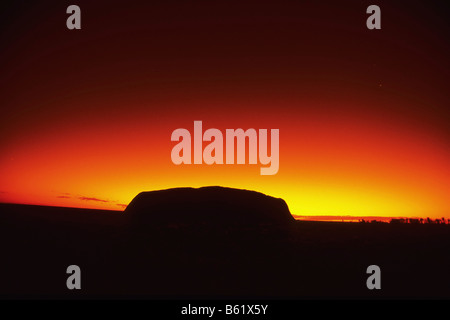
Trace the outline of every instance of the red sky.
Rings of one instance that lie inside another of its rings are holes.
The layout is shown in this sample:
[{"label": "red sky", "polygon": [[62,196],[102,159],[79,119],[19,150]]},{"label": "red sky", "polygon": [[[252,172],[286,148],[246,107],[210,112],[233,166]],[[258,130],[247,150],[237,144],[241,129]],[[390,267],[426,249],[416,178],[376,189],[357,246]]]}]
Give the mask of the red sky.
[{"label": "red sky", "polygon": [[[450,55],[448,9],[439,1],[410,1],[407,6],[401,1],[268,1],[197,1],[193,2],[171,1],[96,2],[78,1],[82,14],[82,30],[66,30],[66,7],[72,3],[37,1],[33,5],[7,4],[1,11],[0,139],[0,201],[7,202],[99,208],[121,209],[140,191],[185,186],[219,185],[257,190],[286,200],[292,213],[300,215],[329,215],[450,217],[450,149],[448,80]],[[174,165],[170,159],[172,131],[178,128],[193,130],[193,120],[202,120],[204,129],[280,129],[280,169],[275,176],[260,176],[260,165]],[[366,7],[377,3],[382,9],[382,30],[366,29]]]}]

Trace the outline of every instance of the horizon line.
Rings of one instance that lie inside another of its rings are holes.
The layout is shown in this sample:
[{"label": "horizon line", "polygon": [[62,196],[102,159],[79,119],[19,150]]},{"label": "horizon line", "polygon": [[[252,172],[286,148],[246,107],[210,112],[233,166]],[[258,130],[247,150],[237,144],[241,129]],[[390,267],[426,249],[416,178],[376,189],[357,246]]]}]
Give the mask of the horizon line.
[{"label": "horizon line", "polygon": [[[295,214],[291,213],[293,218],[298,221],[313,221],[346,222],[361,222],[361,220],[366,222],[377,221],[383,221],[388,222],[393,219],[421,219],[426,220],[430,217],[410,216],[388,216],[366,215],[322,215],[303,215]],[[96,208],[82,207],[71,206],[51,205],[46,205],[31,203],[3,202],[0,202],[0,204],[11,205],[21,205],[41,207],[61,208],[74,209],[91,210],[100,211],[123,212],[125,211],[125,207],[123,210],[117,209]],[[442,218],[435,219],[429,218],[432,220],[442,220],[443,216]]]}]

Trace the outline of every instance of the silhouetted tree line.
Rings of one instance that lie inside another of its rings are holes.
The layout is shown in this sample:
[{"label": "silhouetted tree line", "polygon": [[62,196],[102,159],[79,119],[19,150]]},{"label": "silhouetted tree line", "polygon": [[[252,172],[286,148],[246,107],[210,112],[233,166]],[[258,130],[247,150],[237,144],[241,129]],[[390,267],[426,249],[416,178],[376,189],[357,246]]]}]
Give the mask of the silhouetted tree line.
[{"label": "silhouetted tree line", "polygon": [[390,221],[391,224],[450,224],[450,219],[447,219],[447,220],[443,217],[439,219],[434,219],[434,220],[428,217],[426,219],[420,218],[392,218]]},{"label": "silhouetted tree line", "polygon": [[[391,218],[389,222],[391,224],[443,224],[450,225],[450,219],[446,219],[443,217],[439,219],[434,219],[434,220],[428,217],[426,219],[420,218]],[[376,220],[366,220],[362,219],[358,221],[361,223],[387,223],[387,222]]]},{"label": "silhouetted tree line", "polygon": [[362,219],[358,221],[361,223],[386,223],[388,222],[376,220],[368,220]]}]

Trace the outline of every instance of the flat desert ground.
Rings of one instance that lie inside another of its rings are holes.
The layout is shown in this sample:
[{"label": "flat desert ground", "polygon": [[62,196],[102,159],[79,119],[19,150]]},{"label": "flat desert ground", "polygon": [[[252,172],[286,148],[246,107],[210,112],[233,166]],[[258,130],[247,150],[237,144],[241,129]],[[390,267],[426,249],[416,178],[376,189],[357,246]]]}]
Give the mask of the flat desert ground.
[{"label": "flat desert ground", "polygon": [[[174,225],[164,229],[144,226],[135,229],[121,212],[23,205],[0,204],[0,251],[2,255],[0,278],[0,297],[4,299],[29,298],[33,299],[74,298],[131,298],[166,299],[195,298],[355,299],[450,298],[450,225],[429,225],[298,221],[287,227],[281,228],[264,225],[241,227],[222,227],[193,226],[186,228]],[[81,268],[81,290],[69,290],[66,285],[67,269],[72,264]],[[368,290],[366,268],[371,265],[378,265],[381,270],[381,290]]]}]

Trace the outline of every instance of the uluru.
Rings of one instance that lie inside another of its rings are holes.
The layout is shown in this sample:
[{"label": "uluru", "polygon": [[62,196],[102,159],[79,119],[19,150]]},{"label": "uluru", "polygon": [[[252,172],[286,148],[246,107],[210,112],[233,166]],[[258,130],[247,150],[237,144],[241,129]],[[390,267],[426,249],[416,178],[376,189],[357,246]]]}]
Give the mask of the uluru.
[{"label": "uluru", "polygon": [[177,226],[196,225],[289,225],[295,221],[286,203],[283,199],[271,197],[262,193],[246,190],[215,186],[196,188],[176,188],[139,193],[128,205],[124,213],[133,224],[144,226],[164,226],[173,225]]}]

